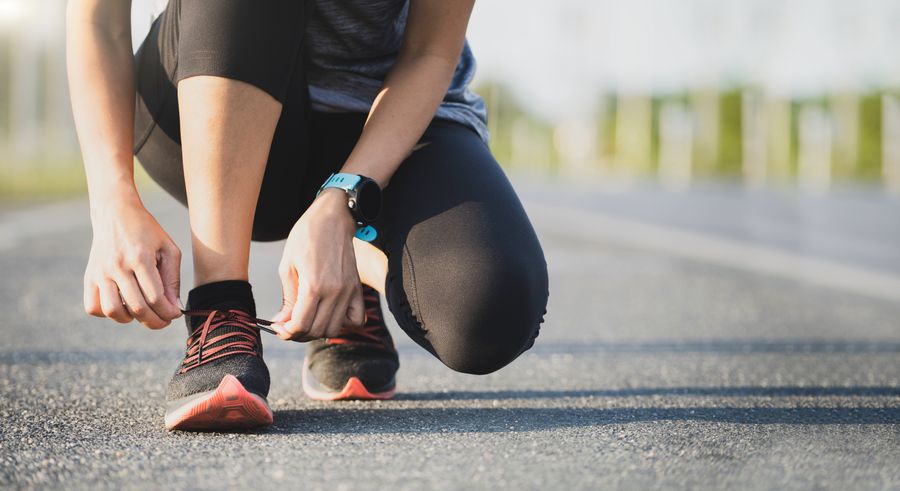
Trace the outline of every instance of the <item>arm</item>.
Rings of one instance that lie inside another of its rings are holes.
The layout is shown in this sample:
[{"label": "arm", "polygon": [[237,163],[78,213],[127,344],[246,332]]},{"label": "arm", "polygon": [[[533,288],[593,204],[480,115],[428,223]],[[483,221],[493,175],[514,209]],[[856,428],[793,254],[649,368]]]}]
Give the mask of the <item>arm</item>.
[{"label": "arm", "polygon": [[374,179],[384,188],[393,174],[411,151],[433,118],[449,86],[465,41],[465,35],[474,0],[411,0],[404,41],[396,62],[374,102],[361,137],[341,171],[365,175]]},{"label": "arm", "polygon": [[84,280],[84,307],[89,314],[108,317],[120,322],[130,322],[134,317],[149,327],[161,328],[180,315],[178,305],[178,278],[180,266],[180,253],[174,243],[143,206],[134,183],[132,155],[135,87],[131,46],[130,0],[70,0],[67,9],[67,62],[73,112],[87,177],[94,238]]},{"label": "arm", "polygon": [[135,89],[131,46],[130,1],[71,0],[67,9],[67,54],[69,82],[74,116],[88,181],[92,216],[99,211],[105,200],[118,199],[137,201],[138,194],[134,184],[132,151]]},{"label": "arm", "polygon": [[[433,118],[449,86],[465,41],[465,33],[474,0],[411,0],[404,41],[397,59],[371,109],[361,136],[341,171],[369,176],[384,187],[418,141]],[[347,210],[347,199],[342,190],[328,189],[322,192],[296,224],[288,238],[279,271],[283,285],[284,305],[273,321],[284,324],[274,326],[283,339],[303,340],[337,335],[344,325],[360,325],[364,318],[362,297],[352,241],[356,226]]]}]

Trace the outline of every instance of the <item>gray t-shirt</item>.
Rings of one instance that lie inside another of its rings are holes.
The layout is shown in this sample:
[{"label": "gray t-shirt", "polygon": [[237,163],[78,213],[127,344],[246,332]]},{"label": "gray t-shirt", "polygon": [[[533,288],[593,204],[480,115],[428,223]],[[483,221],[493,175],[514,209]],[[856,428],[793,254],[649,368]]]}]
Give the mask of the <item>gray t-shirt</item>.
[{"label": "gray t-shirt", "polygon": [[[311,63],[307,76],[314,110],[329,112],[368,112],[398,54],[404,35],[410,0],[314,0],[307,26],[305,44]],[[483,99],[468,89],[476,68],[474,57],[466,41],[448,90],[435,116],[458,122],[473,128],[485,142],[489,139],[486,124],[486,109]]]}]

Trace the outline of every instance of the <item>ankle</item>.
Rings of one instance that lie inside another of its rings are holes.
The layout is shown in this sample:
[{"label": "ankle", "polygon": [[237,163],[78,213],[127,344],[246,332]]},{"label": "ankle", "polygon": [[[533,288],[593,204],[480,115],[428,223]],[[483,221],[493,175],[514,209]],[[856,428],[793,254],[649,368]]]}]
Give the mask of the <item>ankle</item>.
[{"label": "ankle", "polygon": [[202,284],[192,289],[188,294],[187,309],[238,309],[246,312],[252,316],[256,315],[255,303],[250,283],[242,279],[229,279]]},{"label": "ankle", "polygon": [[249,273],[245,270],[230,271],[225,268],[221,268],[213,271],[200,271],[195,268],[194,275],[194,288],[213,283],[228,281],[238,281],[249,282]]}]

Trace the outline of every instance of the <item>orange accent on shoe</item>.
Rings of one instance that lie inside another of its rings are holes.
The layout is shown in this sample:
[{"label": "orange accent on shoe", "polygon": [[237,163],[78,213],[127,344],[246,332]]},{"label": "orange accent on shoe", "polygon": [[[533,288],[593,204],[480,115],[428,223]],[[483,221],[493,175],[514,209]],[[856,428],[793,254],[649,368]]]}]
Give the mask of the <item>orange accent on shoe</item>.
[{"label": "orange accent on shoe", "polygon": [[165,415],[165,425],[167,430],[191,430],[195,431],[212,430],[237,430],[257,428],[272,425],[274,415],[265,400],[261,397],[246,390],[237,378],[232,375],[226,375],[217,388],[205,396],[189,402]]},{"label": "orange accent on shoe", "polygon": [[319,389],[314,387],[310,379],[312,376],[305,359],[302,374],[302,386],[306,395],[313,400],[326,401],[355,400],[385,400],[393,398],[396,393],[396,386],[389,390],[381,392],[370,392],[361,381],[358,377],[350,377],[342,390],[331,392]]}]

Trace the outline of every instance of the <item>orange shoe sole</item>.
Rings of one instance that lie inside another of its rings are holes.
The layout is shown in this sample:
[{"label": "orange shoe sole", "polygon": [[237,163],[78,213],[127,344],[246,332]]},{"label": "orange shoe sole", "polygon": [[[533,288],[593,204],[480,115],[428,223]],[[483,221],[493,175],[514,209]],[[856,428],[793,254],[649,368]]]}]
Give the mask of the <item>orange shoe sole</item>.
[{"label": "orange shoe sole", "polygon": [[396,393],[396,386],[392,387],[388,390],[376,392],[370,392],[361,381],[358,377],[350,377],[344,387],[339,391],[331,391],[319,385],[315,380],[309,369],[308,362],[305,358],[302,373],[302,386],[305,393],[310,399],[321,401],[362,400],[385,400],[393,398]]},{"label": "orange shoe sole", "polygon": [[166,430],[204,431],[219,430],[244,430],[272,425],[273,415],[265,399],[246,390],[237,378],[232,375],[226,375],[215,390],[201,393],[170,403],[165,419]]}]

